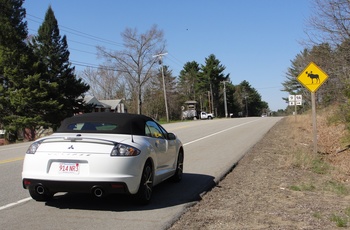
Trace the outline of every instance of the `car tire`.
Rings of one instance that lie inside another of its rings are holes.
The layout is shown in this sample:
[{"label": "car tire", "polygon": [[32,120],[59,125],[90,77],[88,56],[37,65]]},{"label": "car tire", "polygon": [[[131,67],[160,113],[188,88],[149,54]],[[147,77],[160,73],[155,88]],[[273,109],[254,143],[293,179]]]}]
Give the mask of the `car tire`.
[{"label": "car tire", "polygon": [[144,167],[141,178],[139,189],[136,195],[138,203],[143,205],[147,205],[150,201],[152,196],[153,188],[153,172],[151,163],[147,162],[145,166]]},{"label": "car tire", "polygon": [[175,174],[173,175],[172,180],[172,181],[176,182],[180,182],[182,180],[183,174],[183,167],[184,159],[184,155],[183,151],[180,151],[178,155],[177,163],[176,168]]},{"label": "car tire", "polygon": [[30,195],[34,200],[39,201],[43,201],[43,202],[51,200],[53,198],[53,194],[48,191],[42,187],[43,189],[43,191],[39,193],[38,190],[38,186],[30,186],[28,190],[29,190]]}]

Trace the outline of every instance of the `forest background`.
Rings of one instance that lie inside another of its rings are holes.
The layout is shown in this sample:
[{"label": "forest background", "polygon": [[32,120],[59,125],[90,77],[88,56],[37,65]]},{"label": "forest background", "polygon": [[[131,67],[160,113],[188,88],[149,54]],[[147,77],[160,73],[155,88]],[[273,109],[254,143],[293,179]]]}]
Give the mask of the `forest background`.
[{"label": "forest background", "polygon": [[[48,8],[45,18],[36,35],[29,36],[25,19],[27,11],[23,7],[23,0],[0,0],[0,82],[0,129],[7,130],[7,140],[12,141],[18,140],[18,132],[24,132],[29,139],[34,139],[41,127],[56,129],[63,119],[78,113],[91,111],[94,107],[84,103],[84,96],[90,94],[99,99],[123,99],[130,113],[146,114],[158,120],[165,120],[167,116],[171,121],[181,119],[181,108],[186,101],[197,100],[200,110],[214,113],[218,117],[226,117],[231,113],[233,117],[246,116],[258,116],[262,114],[277,115],[289,114],[294,108],[288,107],[284,110],[270,111],[267,102],[261,100],[261,95],[246,80],[237,85],[232,84],[229,77],[219,59],[213,53],[205,58],[205,64],[194,61],[188,61],[180,72],[179,76],[173,76],[171,67],[163,65],[162,58],[167,53],[164,32],[155,25],[141,34],[136,28],[126,28],[122,34],[123,46],[120,50],[108,50],[103,47],[97,47],[99,57],[105,62],[97,68],[87,68],[81,73],[77,74],[69,59],[69,50],[66,36],[61,34],[52,7]],[[305,42],[305,49],[296,55],[286,73],[286,79],[283,83],[283,91],[296,95],[303,95],[303,105],[298,107],[298,112],[307,111],[311,105],[310,92],[301,86],[296,78],[310,62],[314,62],[328,74],[329,78],[317,92],[317,107],[326,107],[331,104],[339,104],[339,120],[348,123],[350,114],[349,97],[350,25],[349,20],[350,2],[340,0],[314,0],[314,13],[309,17],[307,33],[310,39]],[[289,98],[283,98],[286,102]]]}]

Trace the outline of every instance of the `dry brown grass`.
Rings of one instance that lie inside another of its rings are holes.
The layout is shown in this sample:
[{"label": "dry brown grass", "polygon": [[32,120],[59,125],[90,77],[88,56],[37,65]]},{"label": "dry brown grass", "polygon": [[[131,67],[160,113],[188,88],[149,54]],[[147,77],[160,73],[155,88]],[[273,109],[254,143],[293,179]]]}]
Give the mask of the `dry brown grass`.
[{"label": "dry brown grass", "polygon": [[311,112],[302,115],[292,116],[286,118],[291,127],[290,138],[294,141],[294,146],[291,151],[295,153],[290,155],[289,154],[288,164],[305,169],[311,169],[316,159],[324,162],[329,163],[330,167],[329,173],[331,173],[334,178],[341,181],[350,181],[350,151],[348,147],[350,143],[347,143],[349,133],[346,129],[345,124],[338,122],[334,122],[334,117],[337,116],[337,111],[335,108],[327,109],[317,111],[317,155],[313,154],[313,131],[312,116]]}]

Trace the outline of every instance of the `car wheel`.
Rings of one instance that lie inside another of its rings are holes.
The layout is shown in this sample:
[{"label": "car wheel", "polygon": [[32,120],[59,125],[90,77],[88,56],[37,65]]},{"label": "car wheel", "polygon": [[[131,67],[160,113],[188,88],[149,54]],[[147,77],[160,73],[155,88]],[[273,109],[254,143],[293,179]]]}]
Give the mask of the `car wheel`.
[{"label": "car wheel", "polygon": [[48,201],[52,199],[53,198],[53,194],[51,193],[45,188],[41,185],[37,185],[35,186],[30,186],[29,189],[30,196],[35,200],[38,201]]},{"label": "car wheel", "polygon": [[136,195],[139,203],[145,205],[149,203],[151,199],[152,195],[153,187],[153,172],[151,164],[148,162],[144,167],[142,175],[139,189]]},{"label": "car wheel", "polygon": [[178,155],[176,170],[174,176],[172,178],[173,181],[176,182],[180,182],[182,180],[183,172],[184,155],[183,151],[180,151]]}]

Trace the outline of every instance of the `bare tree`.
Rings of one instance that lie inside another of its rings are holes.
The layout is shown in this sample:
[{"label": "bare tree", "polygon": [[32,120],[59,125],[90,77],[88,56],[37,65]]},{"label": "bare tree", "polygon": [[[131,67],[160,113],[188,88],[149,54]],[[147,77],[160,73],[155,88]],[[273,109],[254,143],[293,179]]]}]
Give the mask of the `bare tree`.
[{"label": "bare tree", "polygon": [[[313,57],[317,59],[317,64],[321,66],[330,76],[324,87],[321,88],[321,93],[327,93],[329,97],[336,97],[337,95],[338,100],[343,100],[343,96],[339,95],[347,89],[350,82],[350,71],[349,67],[350,61],[350,0],[313,0],[313,5],[314,9],[308,20],[307,29],[306,33],[308,34],[309,40],[314,47],[313,50],[323,51],[314,53],[313,52]],[[326,43],[330,45],[333,53],[331,56],[324,53],[325,49],[315,49],[315,45],[320,48],[325,47]],[[318,45],[323,43],[324,45]]]},{"label": "bare tree", "polygon": [[154,72],[156,68],[156,60],[154,55],[166,52],[165,51],[165,43],[163,31],[158,29],[155,24],[150,30],[140,34],[138,33],[137,29],[128,28],[121,34],[123,41],[124,50],[120,51],[109,51],[103,47],[97,47],[100,56],[107,61],[122,74],[128,84],[128,89],[133,91],[129,93],[136,96],[137,104],[137,111],[140,115],[142,112],[142,101],[144,88],[151,77],[154,76]]},{"label": "bare tree", "polygon": [[350,0],[314,0],[313,5],[314,9],[308,20],[306,33],[307,33],[311,42],[316,43],[322,43],[327,42],[333,45],[342,43],[344,40],[348,40],[350,37]]},{"label": "bare tree", "polygon": [[123,90],[123,85],[121,81],[120,73],[112,69],[105,66],[100,66],[97,70],[87,67],[82,73],[82,77],[85,81],[89,83],[90,87],[90,93],[99,99],[115,99],[120,96],[120,91]]}]

